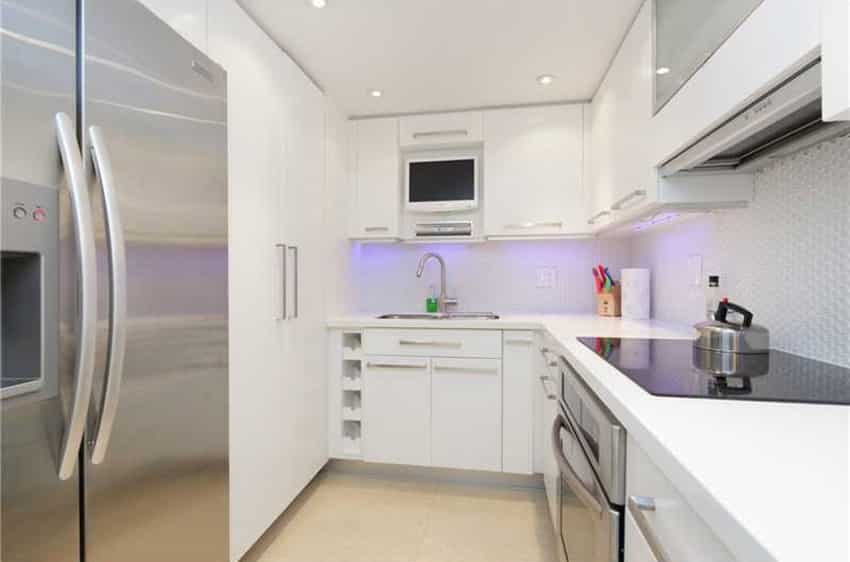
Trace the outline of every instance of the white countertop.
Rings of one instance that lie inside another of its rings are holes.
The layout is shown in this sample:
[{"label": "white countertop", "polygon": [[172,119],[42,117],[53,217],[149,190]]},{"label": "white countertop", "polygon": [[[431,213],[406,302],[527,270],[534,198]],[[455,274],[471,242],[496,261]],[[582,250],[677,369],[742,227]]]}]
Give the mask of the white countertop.
[{"label": "white countertop", "polygon": [[740,562],[845,562],[850,560],[850,407],[821,405],[749,402],[652,396],[575,339],[581,337],[692,338],[691,328],[649,321],[633,321],[587,315],[506,316],[498,320],[380,320],[362,315],[329,320],[328,327],[347,329],[374,327],[547,330],[563,347],[587,382]]}]

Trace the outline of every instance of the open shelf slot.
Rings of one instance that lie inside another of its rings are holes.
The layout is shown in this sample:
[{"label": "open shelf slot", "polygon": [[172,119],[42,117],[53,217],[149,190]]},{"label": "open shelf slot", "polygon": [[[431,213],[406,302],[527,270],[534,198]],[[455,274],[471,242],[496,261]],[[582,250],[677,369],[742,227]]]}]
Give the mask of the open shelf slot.
[{"label": "open shelf slot", "polygon": [[344,391],[353,390],[361,391],[362,383],[362,363],[358,360],[343,360],[342,379],[342,387]]},{"label": "open shelf slot", "polygon": [[362,334],[358,332],[354,332],[350,333],[343,333],[342,337],[343,349],[343,357],[347,359],[359,359],[362,355]]},{"label": "open shelf slot", "polygon": [[357,421],[343,421],[342,439],[343,443],[343,453],[352,456],[357,456],[361,454],[361,423]]},{"label": "open shelf slot", "polygon": [[362,399],[360,391],[343,391],[343,420],[348,421],[360,421],[362,418],[362,411],[361,407],[362,403]]}]

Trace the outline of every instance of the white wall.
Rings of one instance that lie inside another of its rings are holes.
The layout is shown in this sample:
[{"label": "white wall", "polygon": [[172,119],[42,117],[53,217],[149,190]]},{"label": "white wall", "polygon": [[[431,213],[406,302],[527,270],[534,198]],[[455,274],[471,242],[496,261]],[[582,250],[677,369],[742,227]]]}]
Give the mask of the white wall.
[{"label": "white wall", "polygon": [[[352,244],[350,251],[355,270],[357,311],[366,313],[423,311],[431,283],[439,292],[439,265],[434,262],[428,264],[422,278],[418,279],[415,274],[419,258],[428,251],[439,252],[446,259],[449,296],[458,297],[460,311],[492,311],[498,313],[591,313],[596,308],[591,267],[601,261],[616,271],[627,263],[629,247],[626,241],[564,240],[559,241],[531,241],[489,242],[481,244],[392,244]],[[536,288],[536,271],[537,267],[554,267],[557,271],[557,283],[554,289]]]},{"label": "white wall", "polygon": [[703,319],[704,289],[689,286],[687,267],[689,255],[703,255],[705,275],[720,274],[723,293],[753,311],[757,322],[770,328],[773,347],[835,363],[850,366],[850,190],[850,137],[820,145],[808,151],[776,163],[757,175],[755,200],[750,208],[700,217],[642,234],[631,241],[632,264],[653,269],[653,311],[657,319],[690,323]]},{"label": "white wall", "polygon": [[326,174],[324,219],[328,261],[326,284],[326,314],[330,317],[352,313],[357,310],[355,284],[353,273],[354,264],[350,257],[350,243],[348,239],[348,228],[353,192],[350,182],[350,157],[349,120],[330,99],[326,97]]}]

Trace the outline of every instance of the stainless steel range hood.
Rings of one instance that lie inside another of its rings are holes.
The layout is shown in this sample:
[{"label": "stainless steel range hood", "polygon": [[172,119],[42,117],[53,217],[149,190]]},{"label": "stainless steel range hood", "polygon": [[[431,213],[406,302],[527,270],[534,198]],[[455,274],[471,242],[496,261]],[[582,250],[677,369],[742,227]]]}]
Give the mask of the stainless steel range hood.
[{"label": "stainless steel range hood", "polygon": [[740,172],[754,171],[765,166],[773,159],[789,155],[826,140],[850,133],[850,122],[824,122],[821,118],[821,63],[818,59],[766,94],[664,164],[660,169],[660,175],[667,176],[681,172],[735,171]]}]

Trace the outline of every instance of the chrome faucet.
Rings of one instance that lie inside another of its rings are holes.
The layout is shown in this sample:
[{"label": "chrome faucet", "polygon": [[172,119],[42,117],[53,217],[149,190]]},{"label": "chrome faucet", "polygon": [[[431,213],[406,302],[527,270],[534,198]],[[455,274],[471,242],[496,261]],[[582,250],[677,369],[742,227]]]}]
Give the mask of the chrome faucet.
[{"label": "chrome faucet", "polygon": [[439,262],[441,269],[441,287],[440,294],[438,298],[438,313],[444,313],[448,312],[448,306],[455,306],[459,303],[456,298],[448,298],[446,288],[446,265],[444,260],[439,254],[433,253],[425,253],[422,257],[419,262],[416,273],[417,277],[421,278],[426,264],[430,259],[434,259]]}]

